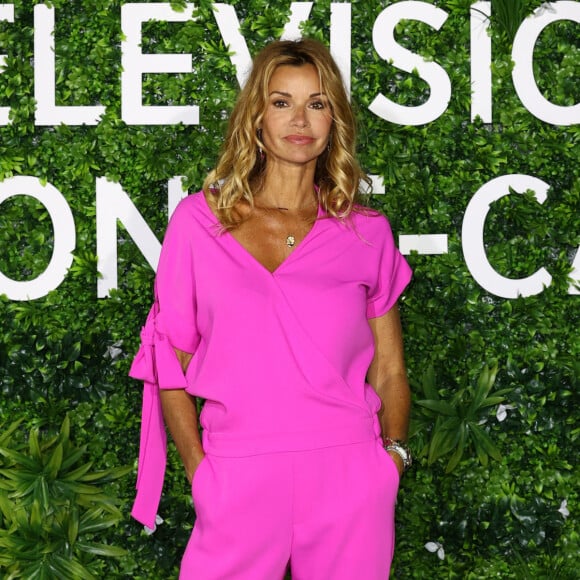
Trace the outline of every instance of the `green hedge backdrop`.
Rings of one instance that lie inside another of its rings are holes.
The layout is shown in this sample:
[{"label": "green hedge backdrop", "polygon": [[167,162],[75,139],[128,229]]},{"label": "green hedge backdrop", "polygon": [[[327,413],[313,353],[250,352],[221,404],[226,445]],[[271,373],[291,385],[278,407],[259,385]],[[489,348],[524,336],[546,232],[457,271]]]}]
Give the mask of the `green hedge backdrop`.
[{"label": "green hedge backdrop", "polygon": [[[577,578],[579,545],[579,303],[570,277],[580,240],[579,124],[560,126],[542,121],[527,110],[513,88],[512,41],[524,18],[536,8],[548,12],[555,7],[532,0],[492,1],[489,28],[492,45],[493,118],[471,120],[470,0],[443,0],[413,4],[418,15],[428,3],[448,14],[439,30],[417,20],[403,19],[395,28],[396,43],[442,66],[451,80],[452,94],[447,110],[433,122],[411,127],[385,121],[367,109],[378,92],[407,107],[426,103],[431,89],[418,73],[401,71],[378,54],[372,42],[373,23],[393,1],[353,0],[351,34],[352,95],[360,120],[360,158],[367,171],[382,178],[386,194],[371,196],[371,204],[388,214],[396,234],[448,234],[448,253],[409,255],[415,276],[401,303],[408,366],[414,394],[412,440],[417,465],[402,481],[397,518],[398,541],[393,578]],[[106,298],[97,298],[97,179],[103,177],[120,185],[160,241],[167,225],[168,180],[182,175],[185,190],[197,191],[216,157],[228,112],[238,89],[236,74],[209,2],[200,0],[187,22],[152,21],[142,24],[143,53],[192,54],[193,72],[143,74],[143,105],[199,105],[200,124],[131,125],[123,121],[121,106],[121,2],[117,0],[54,0],[55,30],[55,104],[62,107],[103,105],[106,109],[97,125],[39,124],[34,103],[47,97],[35,91],[35,68],[42,60],[33,39],[43,24],[34,20],[34,2],[0,3],[0,54],[6,55],[0,81],[0,107],[10,108],[10,122],[0,126],[0,179],[6,184],[16,176],[31,176],[58,189],[72,211],[76,233],[73,263],[58,288],[35,300],[0,299],[0,576],[10,578],[174,578],[194,519],[187,483],[173,449],[160,510],[163,521],[151,535],[129,517],[138,451],[140,385],[126,376],[152,294],[153,270],[121,222],[118,229],[118,287]],[[536,295],[505,299],[481,288],[467,268],[462,249],[462,225],[467,205],[476,192],[495,177],[524,173],[550,185],[547,200],[539,205],[532,191],[504,196],[492,204],[483,231],[487,256],[494,269],[506,278],[523,278],[544,266],[553,282]],[[46,206],[16,187],[0,206],[0,273],[16,281],[34,280],[48,268],[56,238]],[[543,29],[535,48],[534,71],[539,90],[549,102],[570,108],[580,102],[578,21],[560,20]],[[290,12],[290,1],[232,1],[251,55],[281,34]],[[315,1],[302,33],[329,42],[330,1]],[[173,2],[174,10],[184,10],[185,3]]]}]

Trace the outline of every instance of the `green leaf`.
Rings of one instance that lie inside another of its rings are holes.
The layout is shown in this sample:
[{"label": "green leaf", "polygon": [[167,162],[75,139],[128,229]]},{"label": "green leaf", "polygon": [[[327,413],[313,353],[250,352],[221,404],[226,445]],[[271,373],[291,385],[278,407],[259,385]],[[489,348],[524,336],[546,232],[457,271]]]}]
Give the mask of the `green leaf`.
[{"label": "green leaf", "polygon": [[452,417],[457,415],[457,412],[455,408],[447,402],[439,400],[421,400],[417,401],[417,405],[427,408],[440,414]]},{"label": "green leaf", "polygon": [[429,365],[422,378],[422,384],[423,392],[426,398],[433,400],[438,400],[439,398],[438,392],[436,386],[436,379],[435,370],[433,365]]},{"label": "green leaf", "polygon": [[82,479],[93,466],[93,462],[89,462],[85,464],[68,473],[66,476],[62,477],[62,480],[67,482],[72,481],[77,481]]},{"label": "green leaf", "polygon": [[40,536],[42,535],[43,517],[45,513],[38,501],[33,501],[31,508],[30,515],[30,524],[31,530],[35,533]]},{"label": "green leaf", "polygon": [[62,444],[63,443],[68,442],[70,438],[70,419],[68,414],[66,414],[64,419],[59,433],[59,438]]},{"label": "green leaf", "polygon": [[454,452],[451,456],[446,467],[446,473],[451,473],[459,463],[462,457],[464,452],[467,435],[466,434],[466,426],[462,423],[459,428],[459,436],[456,448]]},{"label": "green leaf", "polygon": [[63,455],[63,444],[59,443],[55,448],[47,464],[46,469],[46,473],[50,480],[54,480],[57,476],[60,469],[62,465]]},{"label": "green leaf", "polygon": [[37,471],[40,466],[37,460],[32,459],[24,454],[14,450],[6,448],[0,448],[0,454],[12,460],[16,464],[20,466],[25,467],[32,471]]},{"label": "green leaf", "polygon": [[41,457],[41,452],[38,439],[38,429],[31,429],[29,437],[29,452],[32,458],[37,461],[40,461]]},{"label": "green leaf", "polygon": [[20,417],[20,418],[13,422],[5,431],[0,434],[0,447],[4,446],[5,444],[8,445],[12,435],[17,429],[24,420],[24,417]]},{"label": "green leaf", "polygon": [[77,560],[70,558],[66,558],[56,553],[51,559],[54,570],[60,570],[59,574],[67,574],[62,578],[70,578],[82,580],[97,580],[97,578],[84,566]]},{"label": "green leaf", "polygon": [[87,474],[81,479],[86,482],[93,481],[97,481],[100,483],[104,483],[112,481],[118,479],[127,475],[133,471],[133,467],[129,466],[122,466]]},{"label": "green leaf", "polygon": [[428,459],[429,464],[434,463],[438,458],[443,456],[454,448],[458,438],[458,433],[450,429],[440,429],[434,433],[430,443]]},{"label": "green leaf", "polygon": [[79,512],[77,507],[73,506],[70,510],[70,516],[68,522],[67,535],[68,541],[71,546],[74,546],[78,538],[80,523]]},{"label": "green leaf", "polygon": [[476,392],[468,413],[471,418],[480,407],[483,402],[493,387],[498,371],[498,367],[497,363],[491,368],[485,366],[481,372],[478,380]]},{"label": "green leaf", "polygon": [[121,548],[104,544],[86,544],[81,542],[77,542],[76,547],[78,549],[88,553],[101,556],[118,557],[122,557],[126,555],[127,551]]},{"label": "green leaf", "polygon": [[63,459],[61,470],[66,471],[84,455],[86,454],[87,450],[86,446],[83,446],[79,448],[74,448],[68,449]]},{"label": "green leaf", "polygon": [[[473,437],[474,443],[478,452],[478,456],[483,465],[487,465],[487,455],[489,455],[497,461],[501,461],[501,454],[495,446],[485,431],[475,424],[470,424],[469,426]],[[484,461],[481,461],[481,457],[485,457]]]}]

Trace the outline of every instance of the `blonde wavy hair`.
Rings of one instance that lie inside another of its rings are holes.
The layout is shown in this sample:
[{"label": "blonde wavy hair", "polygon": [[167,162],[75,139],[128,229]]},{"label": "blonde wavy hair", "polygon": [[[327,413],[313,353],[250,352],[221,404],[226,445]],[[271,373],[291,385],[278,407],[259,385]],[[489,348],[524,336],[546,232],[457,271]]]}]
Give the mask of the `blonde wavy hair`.
[{"label": "blonde wavy hair", "polygon": [[274,71],[281,65],[300,66],[312,64],[320,76],[321,91],[325,93],[330,104],[333,121],[328,146],[318,159],[315,174],[315,183],[319,189],[319,199],[324,210],[331,216],[344,219],[356,208],[362,182],[370,186],[370,179],[361,169],[355,156],[356,138],[356,123],[354,114],[345,90],[340,70],[326,47],[314,39],[302,39],[295,41],[276,41],[269,44],[255,57],[249,77],[239,95],[229,120],[228,129],[216,167],[208,175],[203,186],[206,196],[213,196],[218,219],[225,230],[233,229],[244,220],[240,205],[254,207],[254,195],[259,192],[267,163],[268,151],[260,137],[259,129],[268,101],[268,87]]}]

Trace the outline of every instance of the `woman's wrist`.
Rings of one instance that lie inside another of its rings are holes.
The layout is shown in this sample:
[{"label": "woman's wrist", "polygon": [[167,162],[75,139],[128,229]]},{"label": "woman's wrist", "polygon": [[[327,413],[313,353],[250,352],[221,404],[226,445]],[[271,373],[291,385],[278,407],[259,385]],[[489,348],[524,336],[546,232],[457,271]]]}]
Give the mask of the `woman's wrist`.
[{"label": "woman's wrist", "polygon": [[388,437],[384,437],[383,444],[385,449],[395,460],[398,466],[402,466],[402,469],[398,470],[402,473],[408,470],[412,464],[412,457],[411,452],[406,442]]}]

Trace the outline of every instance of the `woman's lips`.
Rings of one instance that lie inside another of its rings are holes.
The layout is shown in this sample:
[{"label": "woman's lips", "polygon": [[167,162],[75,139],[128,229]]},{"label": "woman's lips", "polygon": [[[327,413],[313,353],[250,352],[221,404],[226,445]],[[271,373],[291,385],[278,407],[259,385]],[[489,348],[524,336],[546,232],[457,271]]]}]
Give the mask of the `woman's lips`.
[{"label": "woman's lips", "polygon": [[303,135],[289,135],[284,138],[284,139],[289,142],[293,144],[300,145],[306,145],[311,143],[315,141],[316,140],[312,137],[307,136]]}]

